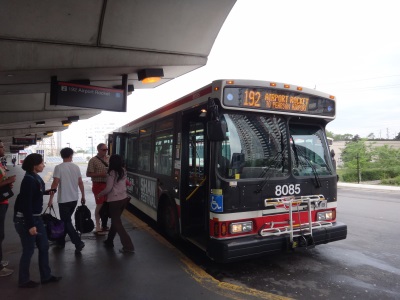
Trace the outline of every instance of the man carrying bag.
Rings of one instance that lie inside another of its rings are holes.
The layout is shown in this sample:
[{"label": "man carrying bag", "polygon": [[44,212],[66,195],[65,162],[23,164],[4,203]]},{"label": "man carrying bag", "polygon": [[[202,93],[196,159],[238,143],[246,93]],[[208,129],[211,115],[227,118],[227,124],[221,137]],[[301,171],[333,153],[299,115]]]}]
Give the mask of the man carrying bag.
[{"label": "man carrying bag", "polygon": [[[53,177],[54,178],[50,189],[58,189],[58,193],[57,197],[59,209],[60,218],[64,223],[65,232],[62,238],[57,239],[56,243],[59,248],[65,248],[65,237],[67,233],[75,246],[76,252],[80,252],[84,248],[85,244],[82,240],[72,224],[72,215],[74,212],[77,205],[80,189],[81,195],[81,203],[85,205],[85,195],[83,182],[79,167],[72,162],[73,156],[73,150],[67,147],[62,149],[60,152],[63,162],[55,167]],[[52,207],[54,194],[49,197],[50,199],[47,206]]]}]

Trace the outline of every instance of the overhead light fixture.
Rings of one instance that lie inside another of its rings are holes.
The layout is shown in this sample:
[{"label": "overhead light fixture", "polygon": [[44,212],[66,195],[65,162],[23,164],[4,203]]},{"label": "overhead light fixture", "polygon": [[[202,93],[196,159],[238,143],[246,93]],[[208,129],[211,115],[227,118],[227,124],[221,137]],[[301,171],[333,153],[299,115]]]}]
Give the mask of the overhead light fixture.
[{"label": "overhead light fixture", "polygon": [[27,137],[32,135],[30,133],[25,135]]},{"label": "overhead light fixture", "polygon": [[156,68],[152,69],[143,69],[139,71],[138,72],[138,80],[145,84],[158,82],[164,75],[163,70],[162,68]]},{"label": "overhead light fixture", "polygon": [[68,127],[70,125],[71,125],[72,122],[68,120],[63,120],[62,123],[63,126]]},{"label": "overhead light fixture", "polygon": [[68,121],[73,122],[75,122],[79,120],[80,119],[79,116],[69,116],[68,119]]},{"label": "overhead light fixture", "polygon": [[37,124],[35,125],[45,125],[45,121],[39,121],[35,123]]},{"label": "overhead light fixture", "polygon": [[55,131],[46,131],[44,134],[44,136],[52,136],[54,132]]}]

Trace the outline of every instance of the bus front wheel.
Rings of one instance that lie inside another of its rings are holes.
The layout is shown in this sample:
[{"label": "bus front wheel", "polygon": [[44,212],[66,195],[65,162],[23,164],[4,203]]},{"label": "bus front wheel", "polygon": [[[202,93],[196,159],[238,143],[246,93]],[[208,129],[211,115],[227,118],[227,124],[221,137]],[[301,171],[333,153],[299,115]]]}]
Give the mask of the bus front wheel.
[{"label": "bus front wheel", "polygon": [[179,236],[179,224],[177,210],[175,204],[169,199],[163,199],[159,214],[159,221],[160,219],[159,225],[161,229],[166,235],[168,237],[172,239],[177,239]]}]

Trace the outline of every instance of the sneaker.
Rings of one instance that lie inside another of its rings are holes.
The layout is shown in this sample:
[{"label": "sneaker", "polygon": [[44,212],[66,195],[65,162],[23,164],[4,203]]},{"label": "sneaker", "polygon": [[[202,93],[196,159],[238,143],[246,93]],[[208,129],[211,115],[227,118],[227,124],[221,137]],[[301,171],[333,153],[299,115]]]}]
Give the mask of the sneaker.
[{"label": "sneaker", "polygon": [[0,263],[0,267],[4,267],[8,266],[9,262],[7,261],[1,261]]},{"label": "sneaker", "polygon": [[122,248],[118,250],[120,251],[118,252],[123,253],[135,253],[134,249],[130,249]]},{"label": "sneaker", "polygon": [[113,248],[114,246],[113,242],[111,242],[107,240],[106,240],[103,242],[105,247],[108,248]]},{"label": "sneaker", "polygon": [[75,251],[77,252],[81,252],[84,247],[85,247],[85,243],[83,242],[81,242],[77,247],[76,245],[76,250]]},{"label": "sneaker", "polygon": [[3,267],[0,271],[0,277],[3,277],[8,276],[12,274],[13,274],[14,271],[10,269],[4,267],[4,269]]},{"label": "sneaker", "polygon": [[49,279],[41,281],[41,284],[46,284],[54,282],[57,282],[61,280],[62,278],[63,277],[55,276],[52,275]]},{"label": "sneaker", "polygon": [[21,288],[34,288],[40,285],[39,284],[38,282],[31,281],[31,280],[25,283],[17,285]]}]

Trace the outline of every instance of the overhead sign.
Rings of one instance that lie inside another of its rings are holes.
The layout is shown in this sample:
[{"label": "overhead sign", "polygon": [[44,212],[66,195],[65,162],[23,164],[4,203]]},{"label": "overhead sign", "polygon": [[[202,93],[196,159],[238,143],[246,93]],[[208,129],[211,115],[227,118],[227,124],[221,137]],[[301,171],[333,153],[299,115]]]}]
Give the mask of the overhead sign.
[{"label": "overhead sign", "polygon": [[20,150],[24,150],[24,146],[20,145],[10,145],[10,153],[19,153]]},{"label": "overhead sign", "polygon": [[31,136],[27,137],[17,138],[13,137],[13,145],[25,145],[27,146],[32,145],[36,145],[36,134],[35,136]]},{"label": "overhead sign", "polygon": [[[51,86],[50,105],[59,105],[79,107],[90,108],[121,112],[126,112],[127,106],[127,90],[110,88],[67,82],[58,81],[53,76]],[[123,86],[127,87],[127,76],[123,75]]]}]

